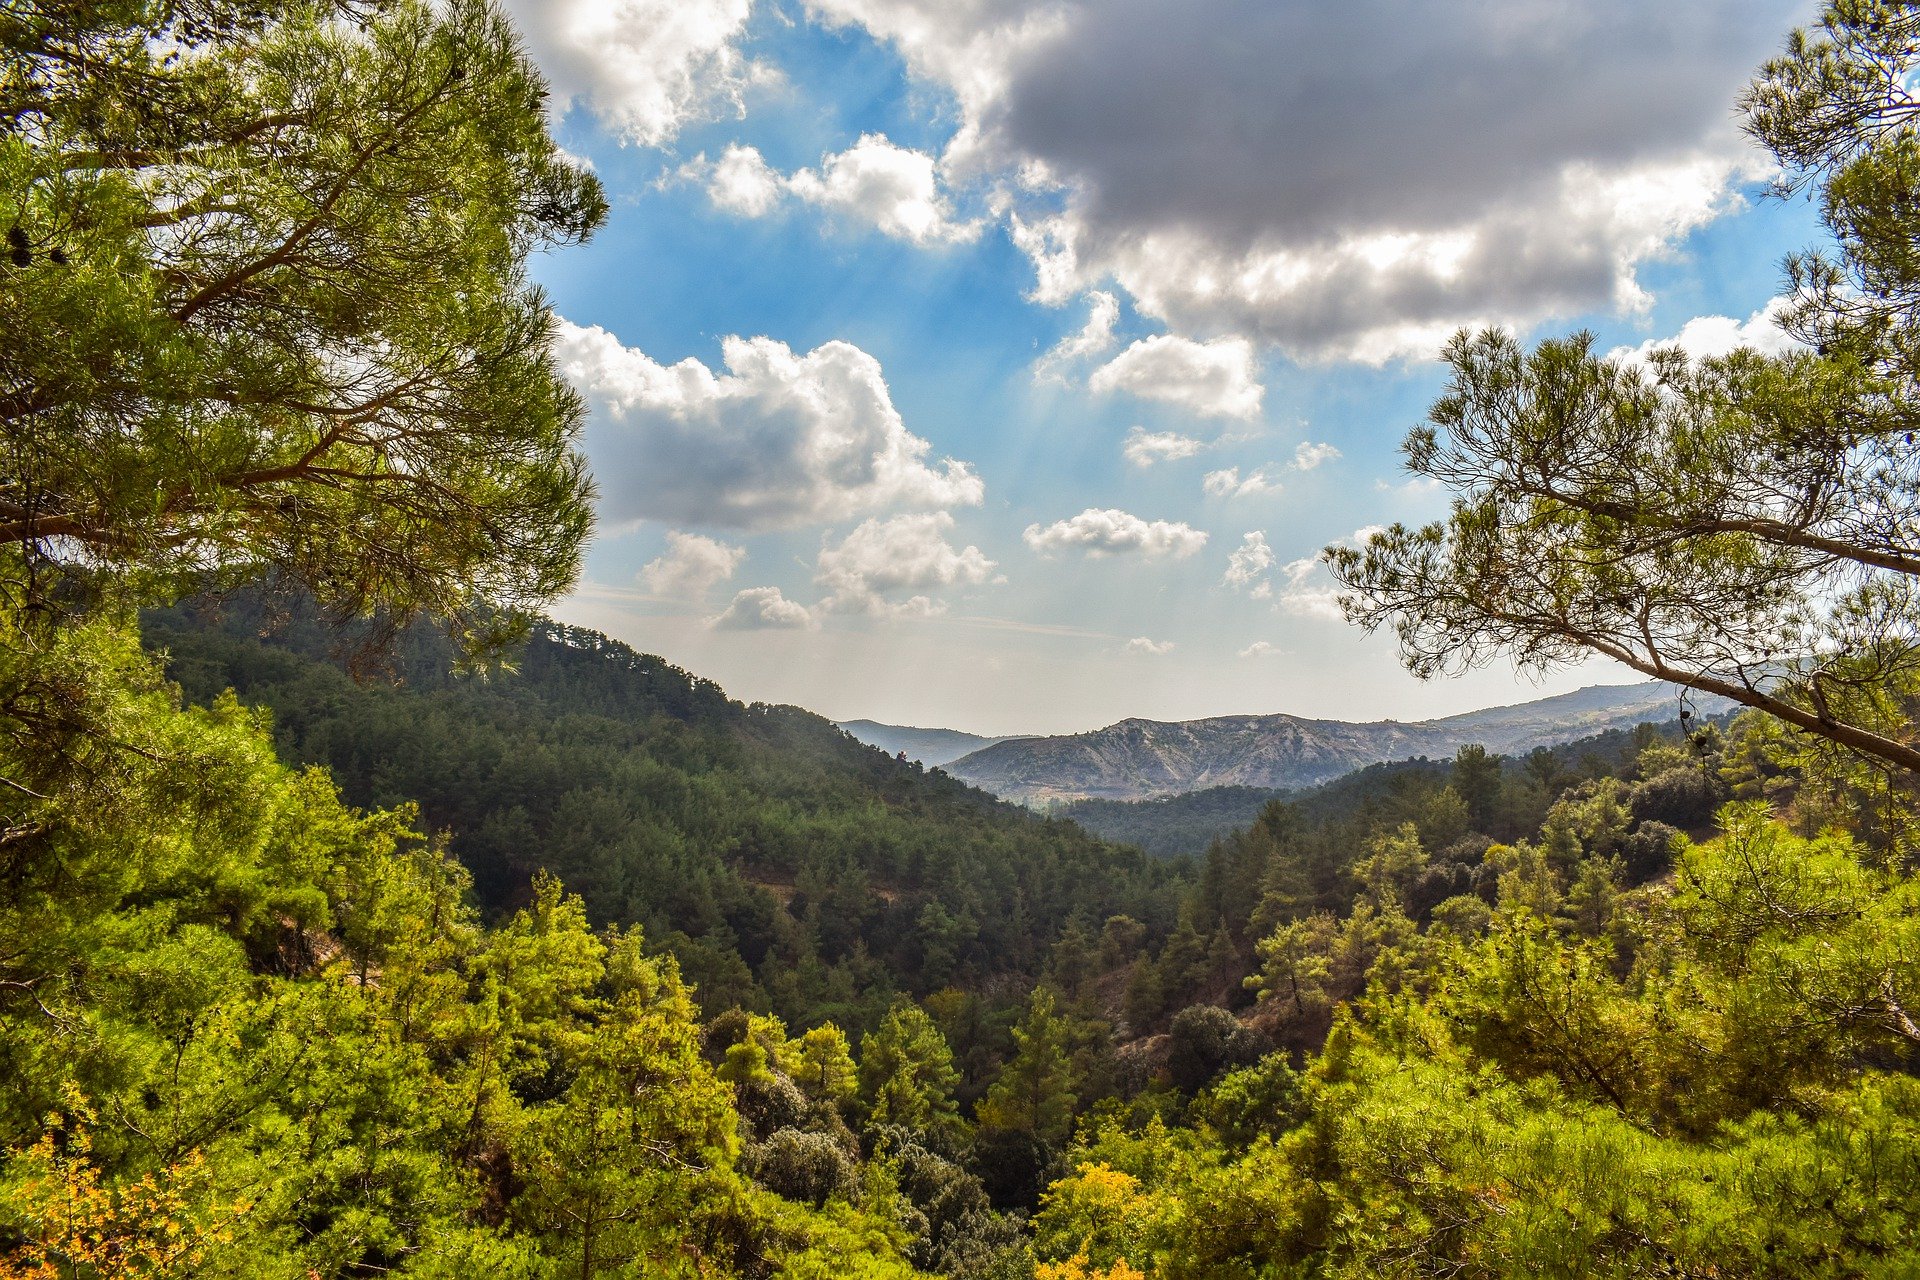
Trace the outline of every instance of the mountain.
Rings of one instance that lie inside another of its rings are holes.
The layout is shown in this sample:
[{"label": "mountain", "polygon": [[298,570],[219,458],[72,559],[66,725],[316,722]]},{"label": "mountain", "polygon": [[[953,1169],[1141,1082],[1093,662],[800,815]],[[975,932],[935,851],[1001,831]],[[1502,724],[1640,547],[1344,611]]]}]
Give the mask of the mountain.
[{"label": "mountain", "polygon": [[987,737],[950,729],[890,725],[865,719],[838,722],[838,727],[863,743],[894,755],[902,754],[929,767],[941,766],[968,754],[1011,739],[1004,737]]},{"label": "mountain", "polygon": [[[1278,789],[1310,786],[1373,763],[1424,756],[1452,756],[1462,745],[1479,744],[1499,753],[1517,753],[1649,720],[1671,721],[1679,709],[1679,688],[1660,681],[1626,686],[1597,686],[1523,704],[1481,710],[1430,721],[1355,723],[1278,714],[1229,716],[1181,722],[1128,719],[1103,729],[1072,735],[1007,740],[975,751],[944,766],[952,775],[1007,799],[1033,803],[1087,799],[1142,799],[1218,787]],[[1695,715],[1717,714],[1731,706],[1721,699],[1693,698]]]},{"label": "mountain", "polygon": [[[1099,837],[1139,848],[1157,857],[1204,856],[1212,843],[1252,824],[1273,800],[1281,800],[1316,823],[1347,814],[1375,814],[1427,780],[1443,786],[1452,771],[1452,760],[1420,758],[1377,763],[1308,789],[1284,790],[1224,786],[1141,800],[1080,799],[1051,808],[1051,816],[1070,820]],[[1558,775],[1563,781],[1607,773],[1622,777],[1645,743],[1631,726],[1620,726],[1546,748],[1558,761]],[[1502,766],[1511,786],[1516,776],[1530,772],[1530,754],[1508,757]],[[1684,726],[1673,718],[1657,726],[1668,741],[1679,740]],[[1731,712],[1702,718],[1724,729]]]}]

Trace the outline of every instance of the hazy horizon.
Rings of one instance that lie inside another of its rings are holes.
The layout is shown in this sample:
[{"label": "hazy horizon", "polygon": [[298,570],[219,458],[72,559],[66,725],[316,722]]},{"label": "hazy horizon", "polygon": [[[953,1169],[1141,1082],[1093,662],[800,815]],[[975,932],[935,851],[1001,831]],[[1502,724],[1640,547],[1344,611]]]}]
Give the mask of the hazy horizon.
[{"label": "hazy horizon", "polygon": [[981,733],[953,726],[897,723],[862,716],[828,717],[841,727],[862,723],[890,729],[918,732],[955,732],[992,741],[1005,741],[1022,738],[1067,736],[1098,731],[1129,719],[1153,720],[1158,723],[1177,723],[1213,719],[1261,718],[1277,715],[1289,715],[1304,719],[1335,720],[1351,723],[1428,723],[1461,715],[1504,710],[1594,688],[1617,688],[1656,683],[1636,676],[1633,680],[1617,682],[1597,682],[1554,694],[1544,693],[1510,702],[1491,703],[1439,715],[1415,717],[1387,716],[1358,721],[1342,717],[1309,717],[1283,710],[1260,710],[1218,713],[1214,715],[1167,720],[1154,717],[1123,717],[1119,720],[1075,729],[1039,732]]}]

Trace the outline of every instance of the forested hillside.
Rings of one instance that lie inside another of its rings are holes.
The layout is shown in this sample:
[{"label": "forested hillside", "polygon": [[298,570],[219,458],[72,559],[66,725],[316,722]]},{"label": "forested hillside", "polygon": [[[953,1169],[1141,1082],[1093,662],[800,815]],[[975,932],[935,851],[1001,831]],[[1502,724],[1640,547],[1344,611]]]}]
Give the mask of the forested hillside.
[{"label": "forested hillside", "polygon": [[0,17],[0,177],[15,209],[0,297],[0,1099],[0,1279],[512,1277],[527,1280],[1250,1280],[1254,1277],[1907,1277],[1920,1271],[1920,483],[1918,12],[1841,0],[1761,73],[1740,108],[1790,188],[1817,189],[1832,247],[1789,264],[1794,352],[1601,358],[1588,341],[1462,335],[1446,350],[1450,381],[1407,459],[1455,498],[1444,521],[1329,549],[1353,621],[1390,628],[1419,675],[1505,656],[1542,668],[1594,653],[1749,708],[1509,759],[1477,742],[1274,800],[1190,865],[1115,846],[870,749],[801,709],[735,704],[713,683],[537,613],[576,581],[592,512],[578,398],[554,364],[552,316],[524,273],[528,254],[593,234],[605,194],[549,137],[545,85],[500,11],[465,0],[291,7],[131,2],[114,6],[14,5]]},{"label": "forested hillside", "polygon": [[1199,856],[1212,841],[1250,824],[1269,803],[1293,794],[1282,790],[1246,787],[1215,787],[1157,799],[1129,801],[1084,799],[1056,806],[1050,811],[1106,838],[1133,845],[1158,857]]},{"label": "forested hillside", "polygon": [[416,803],[427,830],[447,832],[449,850],[472,872],[480,906],[495,915],[526,903],[536,873],[549,871],[582,897],[595,924],[642,925],[655,944],[671,948],[708,1008],[774,1009],[797,1023],[829,1017],[862,1029],[877,1022],[896,996],[1034,975],[1067,919],[1131,915],[1160,937],[1172,926],[1181,872],[861,744],[826,720],[797,708],[737,704],[716,686],[595,633],[541,623],[507,670],[486,679],[453,675],[454,648],[435,627],[408,630],[391,653],[389,678],[356,683],[332,657],[350,638],[322,627],[302,601],[270,611],[257,596],[235,596],[218,603],[149,614],[142,630],[192,700],[208,704],[227,690],[270,712],[284,759],[326,767],[351,803],[374,808]]},{"label": "forested hillside", "polygon": [[[1273,800],[1288,800],[1304,811],[1325,815],[1376,808],[1380,798],[1406,786],[1406,774],[1441,779],[1449,774],[1453,761],[1420,758],[1372,765],[1325,784],[1296,792],[1234,787],[1212,788],[1149,801],[1079,800],[1050,811],[1114,842],[1132,845],[1158,857],[1204,856],[1212,843],[1251,825]],[[1618,729],[1550,747],[1537,747],[1522,756],[1504,756],[1499,766],[1513,784],[1525,786],[1527,779],[1595,777],[1618,773],[1644,743],[1645,729]],[[1672,736],[1686,728],[1678,720],[1656,728]],[[1731,718],[1723,715],[1702,722],[1724,728]]]}]

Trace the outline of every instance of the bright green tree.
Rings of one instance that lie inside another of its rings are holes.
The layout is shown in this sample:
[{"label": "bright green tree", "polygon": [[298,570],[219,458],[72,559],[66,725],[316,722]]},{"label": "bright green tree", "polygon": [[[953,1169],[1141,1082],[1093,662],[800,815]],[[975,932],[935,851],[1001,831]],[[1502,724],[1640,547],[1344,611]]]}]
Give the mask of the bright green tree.
[{"label": "bright green tree", "polygon": [[839,1109],[848,1107],[856,1095],[858,1084],[857,1071],[845,1033],[836,1025],[829,1023],[809,1030],[799,1040],[797,1053],[792,1055],[792,1074],[795,1083],[813,1100],[827,1103]]},{"label": "bright green tree", "polygon": [[577,1073],[562,1097],[530,1110],[514,1142],[515,1169],[525,1187],[514,1206],[518,1221],[550,1242],[549,1254],[582,1280],[605,1274],[673,1274],[676,1264],[694,1274],[684,1259],[683,1240],[689,1218],[701,1199],[723,1190],[735,1143],[729,1093],[698,1053],[697,1017],[689,995],[669,969],[667,982],[649,999],[631,998],[620,1003],[581,1049]]},{"label": "bright green tree", "polygon": [[861,1040],[858,1076],[869,1127],[899,1126],[912,1131],[950,1132],[962,1125],[953,1091],[959,1079],[948,1044],[929,1016],[915,1004],[903,1003],[895,1007],[875,1030]]}]

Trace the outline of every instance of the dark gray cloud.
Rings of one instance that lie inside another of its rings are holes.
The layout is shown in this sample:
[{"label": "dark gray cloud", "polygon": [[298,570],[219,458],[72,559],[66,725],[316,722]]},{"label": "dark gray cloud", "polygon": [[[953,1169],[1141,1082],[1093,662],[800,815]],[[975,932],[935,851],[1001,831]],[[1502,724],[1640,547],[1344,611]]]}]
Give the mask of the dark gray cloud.
[{"label": "dark gray cloud", "polygon": [[1010,62],[1006,88],[982,113],[982,126],[996,147],[1037,157],[1088,182],[1085,213],[1102,222],[1199,229],[1242,248],[1279,228],[1296,243],[1344,235],[1356,224],[1439,230],[1485,214],[1490,202],[1533,200],[1570,160],[1609,169],[1692,153],[1731,121],[1733,96],[1805,6],[1776,0],[1616,0],[1576,3],[1469,0],[1459,3],[1357,0],[1336,4],[1307,0],[1109,0],[1082,10],[1052,37],[1024,46]]},{"label": "dark gray cloud", "polygon": [[1765,158],[1740,135],[1732,104],[1754,70],[1815,7],[1809,0],[1460,0],[1454,4],[1405,0],[1126,0],[1008,5],[936,0],[811,0],[815,14],[895,43],[917,76],[943,82],[959,97],[964,123],[946,157],[953,173],[989,178],[1023,174],[1010,201],[1015,236],[1037,265],[1036,297],[1055,303],[1113,282],[1142,309],[1189,336],[1247,333],[1302,355],[1376,359],[1428,350],[1453,325],[1489,321],[1519,323],[1644,302],[1634,269],[1729,208],[1741,180],[1761,173]]}]

